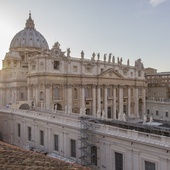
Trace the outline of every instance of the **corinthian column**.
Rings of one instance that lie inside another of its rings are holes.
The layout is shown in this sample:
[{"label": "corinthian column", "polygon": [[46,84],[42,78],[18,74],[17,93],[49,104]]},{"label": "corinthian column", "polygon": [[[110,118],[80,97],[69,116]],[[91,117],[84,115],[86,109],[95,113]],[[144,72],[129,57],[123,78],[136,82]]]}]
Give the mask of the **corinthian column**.
[{"label": "corinthian column", "polygon": [[104,110],[107,118],[107,86],[105,86],[104,89]]},{"label": "corinthian column", "polygon": [[84,86],[82,84],[81,91],[81,105],[84,110],[85,108],[85,101],[84,90]]},{"label": "corinthian column", "polygon": [[116,119],[116,89],[117,88],[113,87],[113,118]]},{"label": "corinthian column", "polygon": [[142,107],[143,105],[142,110],[142,114],[146,114],[146,106],[145,102],[146,104],[145,98],[146,100],[146,95],[145,88],[143,88],[142,94],[143,92],[142,96],[143,94],[143,102],[142,100],[143,104]]},{"label": "corinthian column", "polygon": [[132,88],[128,87],[128,118],[130,116],[131,112],[131,89]]},{"label": "corinthian column", "polygon": [[93,113],[92,112],[93,116],[96,116],[96,87],[97,86],[93,85],[93,94],[92,92],[93,97],[92,95],[93,101],[92,105],[93,107],[92,109]]},{"label": "corinthian column", "polygon": [[51,109],[50,104],[50,97],[51,99],[50,90],[51,84],[46,84],[45,88],[45,92],[46,94],[45,95],[46,99],[45,97],[46,105],[46,109]]},{"label": "corinthian column", "polygon": [[123,112],[123,89],[120,85],[119,87],[119,114],[122,114]]},{"label": "corinthian column", "polygon": [[37,84],[36,86],[34,86],[36,94],[35,92],[36,95],[35,98],[35,106],[38,107],[39,97],[39,86]]},{"label": "corinthian column", "polygon": [[101,90],[99,85],[97,88],[97,111],[100,111],[101,113]]},{"label": "corinthian column", "polygon": [[68,92],[67,96],[68,100],[68,104],[69,112],[70,110],[72,114],[72,85],[68,85],[67,88],[67,92]]},{"label": "corinthian column", "polygon": [[28,101],[32,100],[31,99],[31,89],[30,91],[31,86],[29,84],[28,86]]},{"label": "corinthian column", "polygon": [[134,108],[135,106],[134,111],[135,113],[134,114],[138,117],[139,117],[139,113],[138,102],[139,101],[138,96],[138,89],[139,88],[135,87],[134,92],[134,104],[135,102]]}]

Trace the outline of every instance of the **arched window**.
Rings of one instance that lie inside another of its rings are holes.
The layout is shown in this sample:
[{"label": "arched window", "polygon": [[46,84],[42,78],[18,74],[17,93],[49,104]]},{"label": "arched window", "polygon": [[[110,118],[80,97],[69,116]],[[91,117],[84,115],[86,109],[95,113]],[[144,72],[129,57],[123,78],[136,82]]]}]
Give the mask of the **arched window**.
[{"label": "arched window", "polygon": [[44,93],[42,92],[40,92],[40,100],[44,100]]},{"label": "arched window", "polygon": [[54,90],[54,99],[57,100],[60,98],[59,92],[59,88],[57,86]]},{"label": "arched window", "polygon": [[73,99],[77,99],[78,98],[77,89],[78,88],[74,88],[73,91]]}]

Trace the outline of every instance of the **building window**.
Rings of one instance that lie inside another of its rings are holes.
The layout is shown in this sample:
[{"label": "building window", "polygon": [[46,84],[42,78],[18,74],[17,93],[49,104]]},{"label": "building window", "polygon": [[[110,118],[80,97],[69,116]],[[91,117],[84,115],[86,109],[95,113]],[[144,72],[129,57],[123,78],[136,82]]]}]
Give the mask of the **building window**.
[{"label": "building window", "polygon": [[70,140],[71,150],[71,157],[77,158],[76,157],[76,141],[72,139]]},{"label": "building window", "polygon": [[32,65],[32,70],[35,70],[35,65]]},{"label": "building window", "polygon": [[111,107],[108,107],[107,113],[107,117],[109,118],[113,118],[111,116]]},{"label": "building window", "polygon": [[133,77],[133,72],[131,72],[131,77]]},{"label": "building window", "polygon": [[73,72],[77,72],[77,66],[73,66]]},{"label": "building window", "polygon": [[91,161],[92,165],[96,165],[97,167],[97,147],[96,146],[92,146],[91,149],[91,153],[92,157],[91,155]]},{"label": "building window", "polygon": [[115,170],[123,170],[123,154],[115,152]]},{"label": "building window", "polygon": [[145,162],[145,170],[156,170],[155,163],[150,162],[146,161]]},{"label": "building window", "polygon": [[54,99],[57,100],[58,100],[60,96],[59,95],[59,88],[57,86],[54,90]]},{"label": "building window", "polygon": [[107,95],[108,97],[112,97],[112,91],[110,87],[107,89]]},{"label": "building window", "polygon": [[88,115],[92,115],[91,112],[91,111],[88,107],[86,110],[86,114]]},{"label": "building window", "polygon": [[91,91],[90,87],[86,87],[85,90],[85,96],[86,98],[90,98],[91,96]]},{"label": "building window", "polygon": [[57,70],[59,69],[59,63],[60,65],[59,61],[54,61],[54,69]]},{"label": "building window", "polygon": [[73,98],[76,99],[77,99],[77,88],[74,88],[73,93]]},{"label": "building window", "polygon": [[165,115],[167,118],[168,116],[168,112],[166,110]]},{"label": "building window", "polygon": [[54,135],[54,150],[57,151],[59,150],[59,144],[58,135]]},{"label": "building window", "polygon": [[21,137],[21,125],[19,124],[17,124],[18,133],[18,137]]},{"label": "building window", "polygon": [[150,114],[150,110],[148,108],[147,110],[147,114],[149,115]]},{"label": "building window", "polygon": [[101,67],[101,74],[104,70],[103,67],[102,69]]},{"label": "building window", "polygon": [[42,92],[40,92],[40,100],[44,100],[44,93]]},{"label": "building window", "polygon": [[138,71],[138,77],[141,77],[141,71]]},{"label": "building window", "polygon": [[44,145],[44,131],[40,130],[40,145]]},{"label": "building window", "polygon": [[44,69],[44,63],[42,62],[40,62],[40,65],[39,69],[42,70]]},{"label": "building window", "polygon": [[159,111],[157,109],[156,111],[156,116],[160,115],[159,114]]},{"label": "building window", "polygon": [[24,99],[24,93],[21,93],[21,100]]},{"label": "building window", "polygon": [[100,96],[102,99],[103,95],[103,88],[100,88]]},{"label": "building window", "polygon": [[31,141],[31,127],[28,127],[28,141]]}]

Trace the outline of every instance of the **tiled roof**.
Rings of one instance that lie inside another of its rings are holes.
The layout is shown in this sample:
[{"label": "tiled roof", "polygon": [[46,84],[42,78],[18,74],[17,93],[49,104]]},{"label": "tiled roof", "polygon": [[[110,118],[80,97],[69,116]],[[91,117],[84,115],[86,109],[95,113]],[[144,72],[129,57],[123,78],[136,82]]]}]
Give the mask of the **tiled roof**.
[{"label": "tiled roof", "polygon": [[67,163],[63,161],[41,154],[31,151],[26,150],[3,142],[0,142],[0,170],[87,170],[90,168],[83,167],[79,165],[75,164]]}]

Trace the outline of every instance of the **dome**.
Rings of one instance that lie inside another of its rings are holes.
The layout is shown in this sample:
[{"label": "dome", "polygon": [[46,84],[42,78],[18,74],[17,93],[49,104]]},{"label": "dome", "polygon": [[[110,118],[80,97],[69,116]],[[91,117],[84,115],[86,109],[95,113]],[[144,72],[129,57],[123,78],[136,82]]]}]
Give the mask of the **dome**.
[{"label": "dome", "polygon": [[19,52],[11,51],[7,53],[6,52],[5,58],[10,58],[21,59],[21,55],[20,57]]},{"label": "dome", "polygon": [[30,12],[29,17],[26,22],[26,27],[15,35],[11,42],[10,46],[10,50],[15,51],[13,50],[18,51],[26,48],[30,49],[31,48],[36,49],[34,48],[41,50],[41,49],[45,49],[47,50],[49,49],[48,44],[46,40],[43,36],[42,34],[37,31],[36,30],[34,26],[34,22],[31,17],[31,13]]}]

